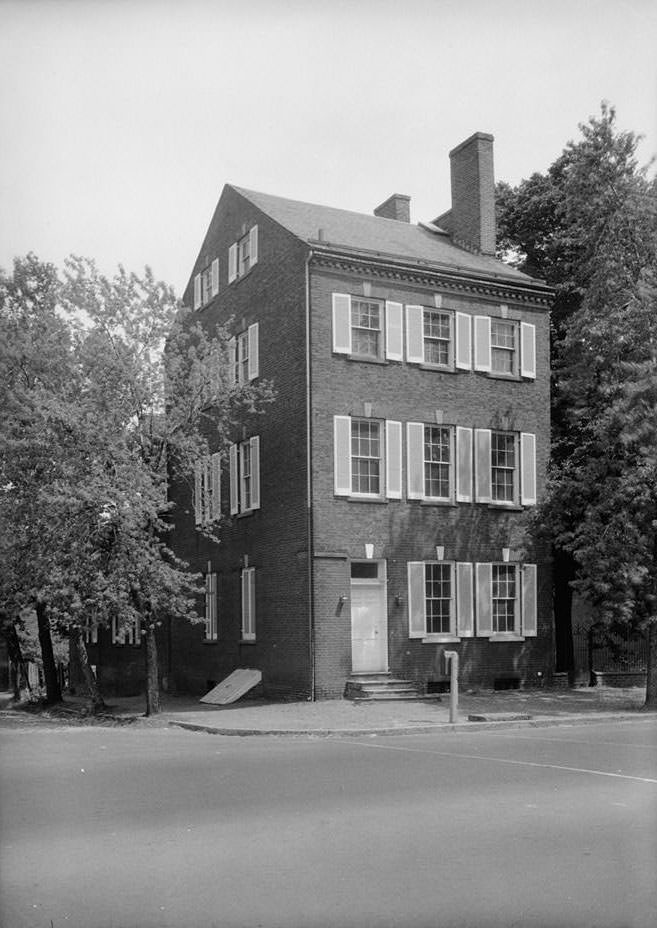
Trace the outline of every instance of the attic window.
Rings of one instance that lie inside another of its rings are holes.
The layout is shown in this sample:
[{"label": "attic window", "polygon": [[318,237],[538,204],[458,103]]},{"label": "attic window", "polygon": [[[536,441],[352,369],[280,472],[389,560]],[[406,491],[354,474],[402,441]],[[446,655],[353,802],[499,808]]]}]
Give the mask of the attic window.
[{"label": "attic window", "polygon": [[207,265],[201,272],[194,277],[194,309],[197,310],[207,305],[218,293],[219,281],[219,263],[218,259],[214,259],[211,264]]},{"label": "attic window", "polygon": [[242,278],[251,270],[258,260],[258,228],[256,224],[229,247],[228,276],[229,283]]}]

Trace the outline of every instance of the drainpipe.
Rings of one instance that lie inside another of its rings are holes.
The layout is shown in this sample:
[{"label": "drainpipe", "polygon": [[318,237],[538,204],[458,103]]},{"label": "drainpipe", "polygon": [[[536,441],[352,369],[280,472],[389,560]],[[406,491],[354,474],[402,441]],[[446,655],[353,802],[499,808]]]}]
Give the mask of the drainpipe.
[{"label": "drainpipe", "polygon": [[309,657],[310,667],[310,700],[315,702],[316,672],[315,661],[314,590],[313,539],[312,480],[312,410],[311,401],[312,397],[311,370],[310,291],[310,274],[309,265],[314,253],[310,250],[306,259],[306,305],[305,309],[306,343],[306,437],[307,497],[306,501],[307,511],[307,548],[308,608]]},{"label": "drainpipe", "polygon": [[446,669],[450,671],[450,697],[449,722],[453,724],[457,722],[458,712],[458,680],[459,658],[458,652],[449,650],[444,652],[444,656],[446,665]]}]

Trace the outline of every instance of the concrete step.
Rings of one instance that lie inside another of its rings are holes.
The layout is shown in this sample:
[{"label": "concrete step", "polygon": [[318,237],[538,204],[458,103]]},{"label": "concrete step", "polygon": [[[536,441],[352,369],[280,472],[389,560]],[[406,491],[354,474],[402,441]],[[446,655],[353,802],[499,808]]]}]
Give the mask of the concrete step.
[{"label": "concrete step", "polygon": [[417,699],[420,695],[418,686],[413,682],[394,677],[389,674],[352,674],[346,682],[344,697],[354,700],[374,700]]}]

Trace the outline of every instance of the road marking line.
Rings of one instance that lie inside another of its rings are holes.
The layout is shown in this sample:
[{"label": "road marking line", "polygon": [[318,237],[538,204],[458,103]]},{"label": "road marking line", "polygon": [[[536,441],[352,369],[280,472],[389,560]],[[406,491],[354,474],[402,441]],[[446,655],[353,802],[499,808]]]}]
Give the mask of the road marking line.
[{"label": "road marking line", "polygon": [[531,767],[581,773],[606,777],[616,778],[647,783],[657,784],[657,779],[591,769],[560,765],[508,759],[483,755],[473,755],[461,753],[446,752],[390,745],[378,744],[371,742],[353,741],[342,741],[342,743],[353,743],[366,747],[403,752],[428,754],[461,759],[486,760],[509,765]]},{"label": "road marking line", "polygon": [[[506,733],[508,737],[512,737],[514,741],[520,740],[532,742],[541,741],[575,745],[603,745],[627,748],[645,748],[653,750],[657,750],[657,742],[652,744],[637,744],[630,742],[597,741],[579,740],[561,738],[549,738],[538,736],[534,738],[526,736],[518,736],[514,732],[510,734]],[[505,732],[499,731],[491,731],[484,734],[495,735],[499,737],[504,736]]]}]

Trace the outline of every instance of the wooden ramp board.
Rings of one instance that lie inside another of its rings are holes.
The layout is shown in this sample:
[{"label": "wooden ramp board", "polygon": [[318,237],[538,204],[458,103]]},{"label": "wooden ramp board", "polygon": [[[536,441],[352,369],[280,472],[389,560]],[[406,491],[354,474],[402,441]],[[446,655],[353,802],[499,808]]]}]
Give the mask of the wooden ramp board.
[{"label": "wooden ramp board", "polygon": [[259,670],[242,668],[236,670],[201,698],[199,702],[214,705],[225,705],[234,702],[258,684],[262,678],[262,674]]}]

